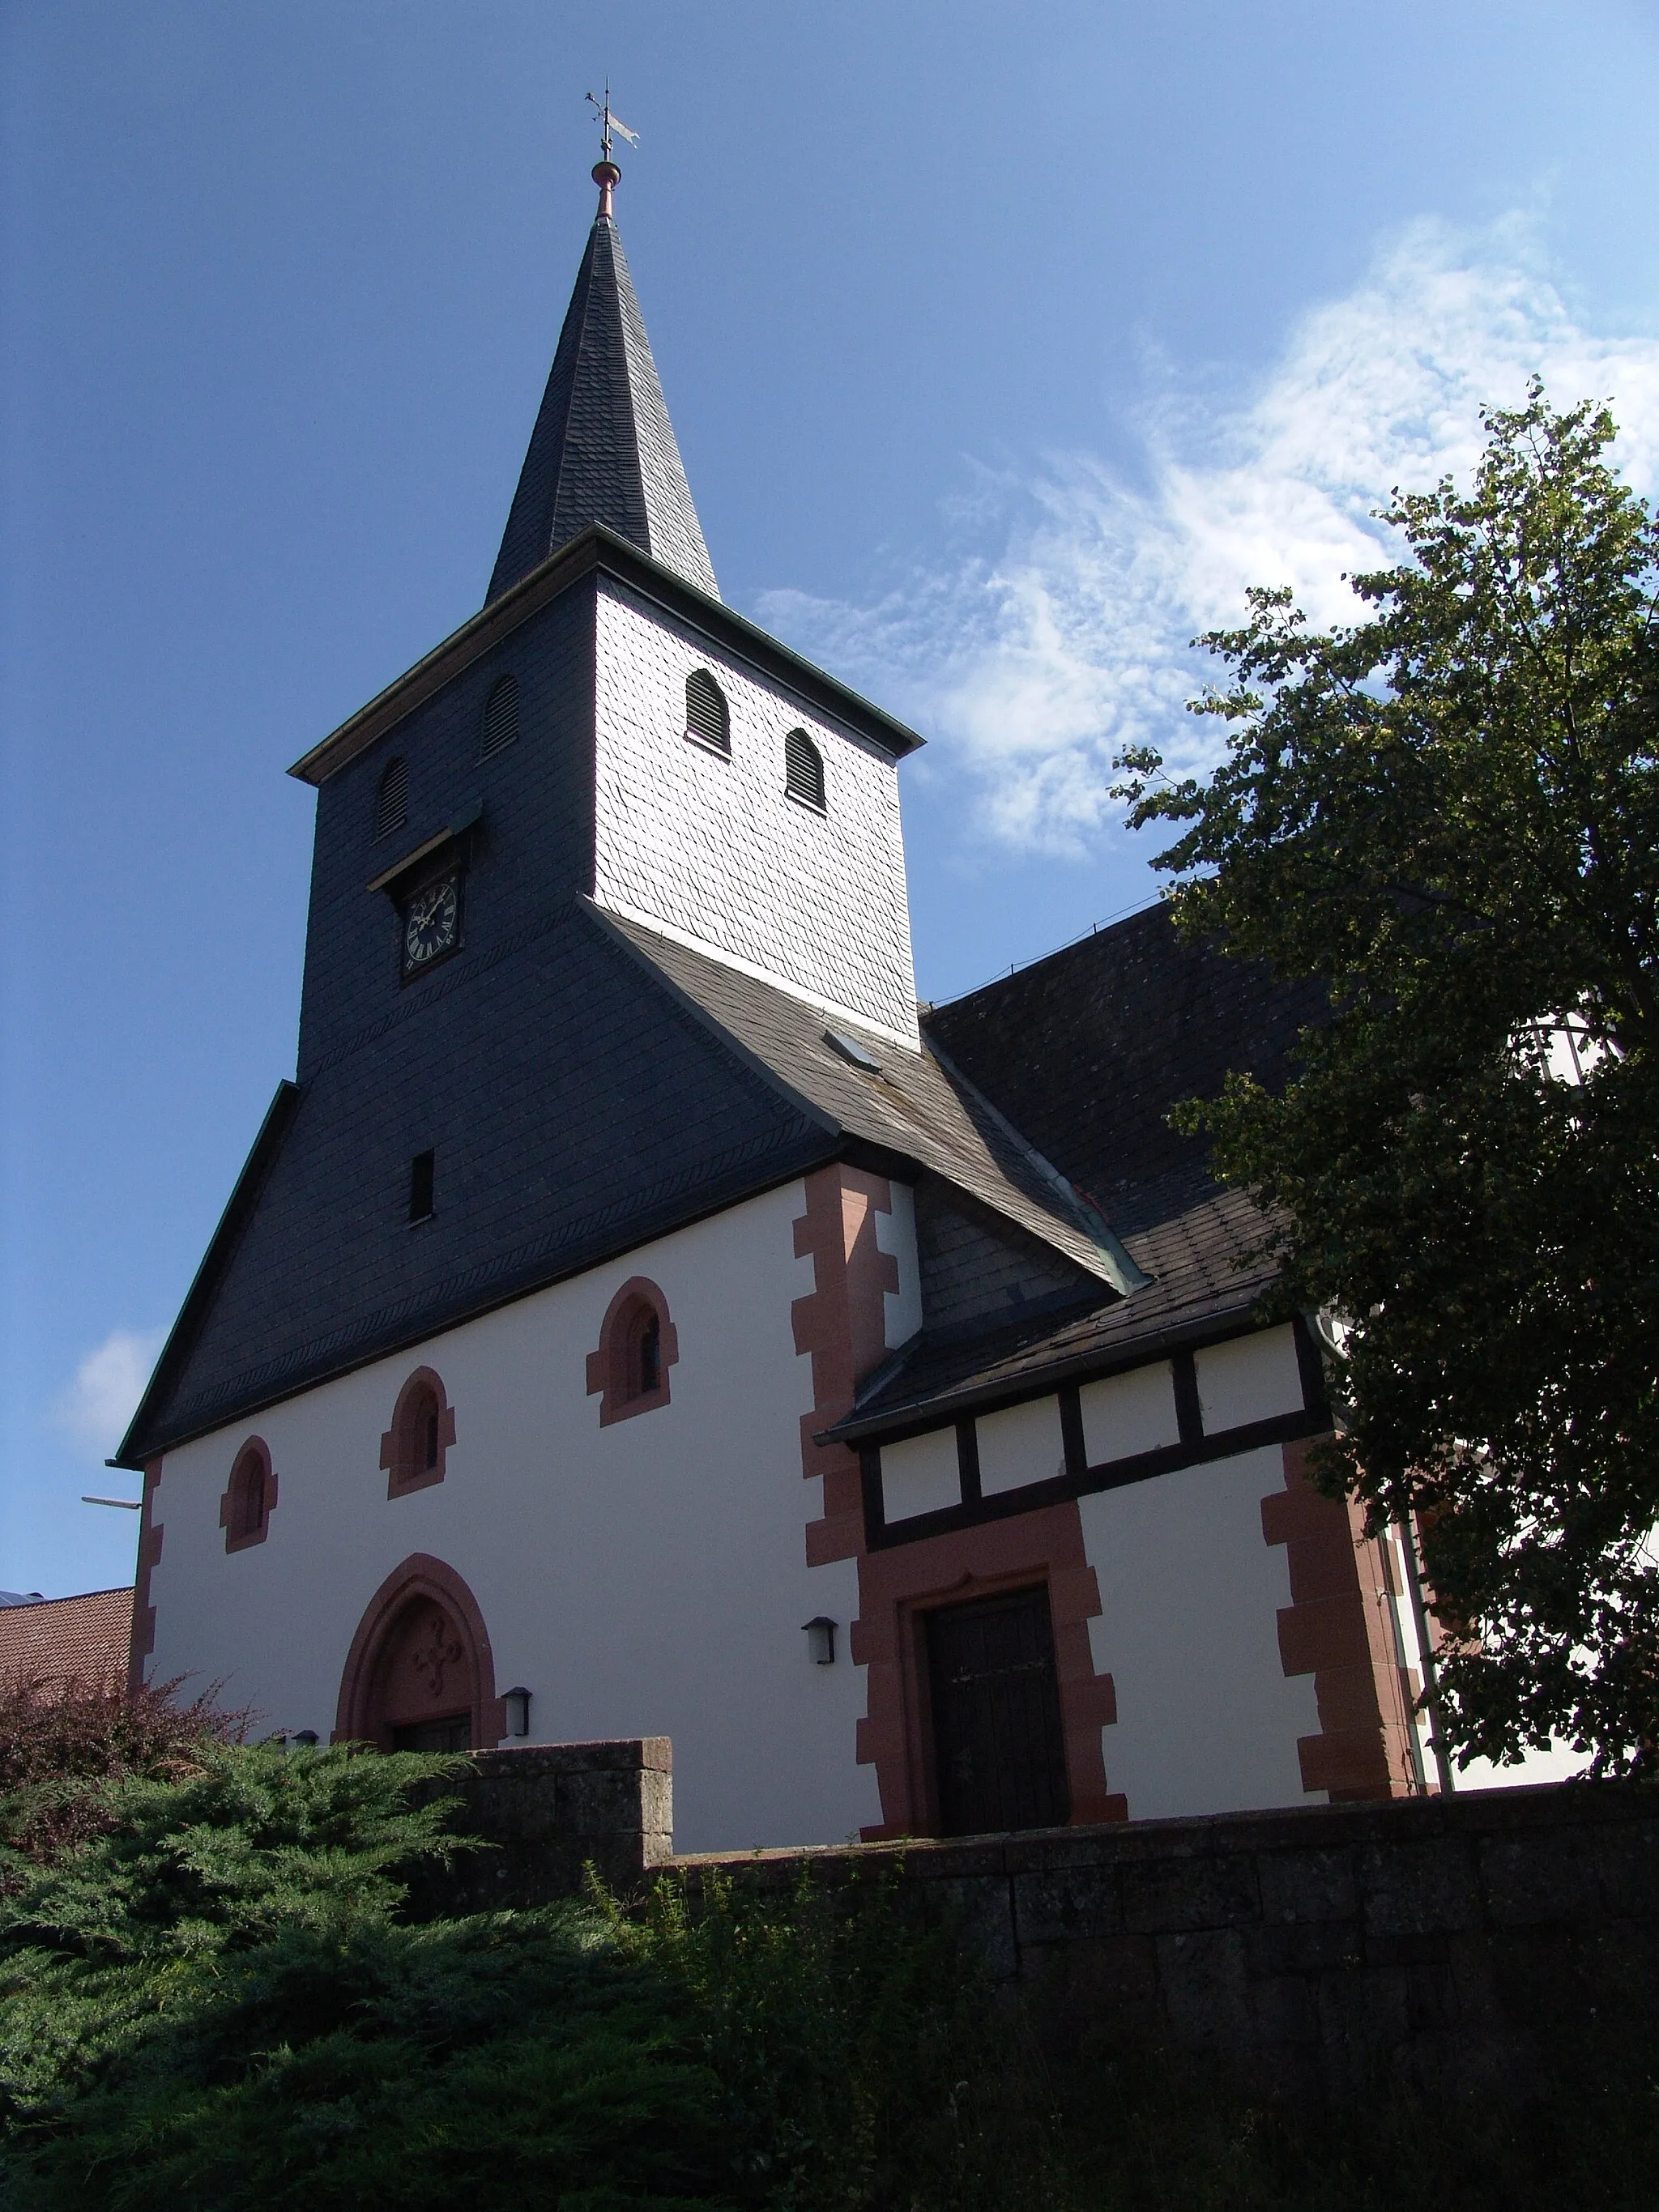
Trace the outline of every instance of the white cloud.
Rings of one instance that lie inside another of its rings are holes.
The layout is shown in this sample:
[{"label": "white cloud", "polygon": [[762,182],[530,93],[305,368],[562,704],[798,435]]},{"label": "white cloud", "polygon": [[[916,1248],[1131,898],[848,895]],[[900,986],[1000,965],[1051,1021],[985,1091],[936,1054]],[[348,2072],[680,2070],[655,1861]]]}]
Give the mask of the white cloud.
[{"label": "white cloud", "polygon": [[74,1382],[58,1400],[53,1413],[54,1425],[100,1462],[115,1449],[137,1404],[166,1332],[159,1330],[138,1331],[118,1327],[79,1361]]},{"label": "white cloud", "polygon": [[1203,765],[1218,744],[1215,730],[1182,712],[1213,670],[1188,644],[1197,632],[1239,622],[1247,585],[1288,583],[1316,622],[1340,620],[1354,608],[1341,576],[1392,559],[1388,533],[1371,517],[1395,486],[1425,487],[1448,471],[1466,479],[1480,447],[1480,407],[1516,403],[1536,371],[1558,404],[1611,397],[1621,428],[1618,456],[1631,482],[1650,493],[1659,473],[1659,339],[1597,337],[1576,322],[1538,254],[1530,223],[1517,216],[1473,236],[1424,221],[1389,244],[1355,291],[1306,313],[1255,390],[1224,406],[1166,390],[1138,419],[1146,489],[1138,490],[1086,453],[1054,457],[1033,482],[981,471],[956,526],[965,547],[950,564],[917,571],[875,606],[856,607],[782,590],[765,595],[761,619],[920,724],[972,776],[985,828],[1013,845],[1077,849],[1115,821],[1109,763],[1125,742],[1151,736],[1175,769]]}]

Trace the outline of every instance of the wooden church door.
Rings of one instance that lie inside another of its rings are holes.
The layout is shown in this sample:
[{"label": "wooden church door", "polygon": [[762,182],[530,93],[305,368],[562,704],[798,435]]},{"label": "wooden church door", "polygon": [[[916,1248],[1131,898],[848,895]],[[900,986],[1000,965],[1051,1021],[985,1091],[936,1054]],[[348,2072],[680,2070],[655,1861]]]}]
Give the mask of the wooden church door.
[{"label": "wooden church door", "polygon": [[428,1595],[415,1599],[393,1624],[383,1646],[374,1682],[372,1737],[392,1750],[455,1751],[471,1748],[471,1718],[476,1696],[476,1668],[470,1636],[447,1607]]},{"label": "wooden church door", "polygon": [[1064,1825],[1070,1809],[1048,1592],[1040,1587],[934,1610],[926,1619],[941,1832],[946,1834],[981,1833]]}]

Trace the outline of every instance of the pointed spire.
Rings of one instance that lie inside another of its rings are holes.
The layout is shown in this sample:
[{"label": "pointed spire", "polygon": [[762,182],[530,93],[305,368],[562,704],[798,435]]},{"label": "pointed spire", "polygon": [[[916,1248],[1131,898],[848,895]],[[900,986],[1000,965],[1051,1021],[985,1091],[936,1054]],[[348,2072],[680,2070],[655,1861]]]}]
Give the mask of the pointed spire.
[{"label": "pointed spire", "polygon": [[592,521],[605,524],[706,592],[718,598],[718,590],[613,216],[611,200],[621,171],[607,158],[592,172],[601,194],[486,599],[491,602]]}]

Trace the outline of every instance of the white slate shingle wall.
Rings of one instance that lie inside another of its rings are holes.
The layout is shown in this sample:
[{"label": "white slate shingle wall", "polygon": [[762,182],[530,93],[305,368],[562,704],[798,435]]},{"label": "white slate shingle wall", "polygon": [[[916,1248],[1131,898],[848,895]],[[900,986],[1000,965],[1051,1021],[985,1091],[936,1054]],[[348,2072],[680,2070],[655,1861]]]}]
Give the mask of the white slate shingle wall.
[{"label": "white slate shingle wall", "polygon": [[[914,1044],[916,1041],[914,977],[896,764],[885,754],[811,714],[787,691],[715,653],[693,632],[608,585],[598,596],[596,651],[596,895],[601,903],[660,924],[831,1009],[842,1011]],[[720,684],[731,708],[731,759],[685,738],[685,678],[702,666]],[[823,816],[785,796],[784,739],[791,728],[805,728],[823,757],[827,809]]]}]

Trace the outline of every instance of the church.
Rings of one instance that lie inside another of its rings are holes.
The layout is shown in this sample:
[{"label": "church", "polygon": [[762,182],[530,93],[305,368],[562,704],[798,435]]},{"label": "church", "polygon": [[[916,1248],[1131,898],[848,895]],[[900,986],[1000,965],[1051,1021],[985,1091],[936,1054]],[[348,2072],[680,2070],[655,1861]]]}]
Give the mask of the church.
[{"label": "church", "polygon": [[1259,1217],[1164,1116],[1237,1068],[1278,1083],[1313,1000],[1176,936],[1161,909],[1140,914],[948,1005],[918,1005],[912,965],[899,781],[918,735],[722,603],[617,229],[609,158],[593,171],[600,198],[482,610],[295,764],[317,806],[296,1071],[277,1090],[119,1452],[144,1480],[131,1663],[137,1679],[212,1683],[267,1731],[427,1749],[670,1736],[681,1850],[969,1833],[1408,1795],[1438,1786],[1416,1700],[1428,1633],[1407,1546],[1376,1540],[1304,1479],[1306,1450],[1332,1422],[1315,1328],[1260,1322]]}]

